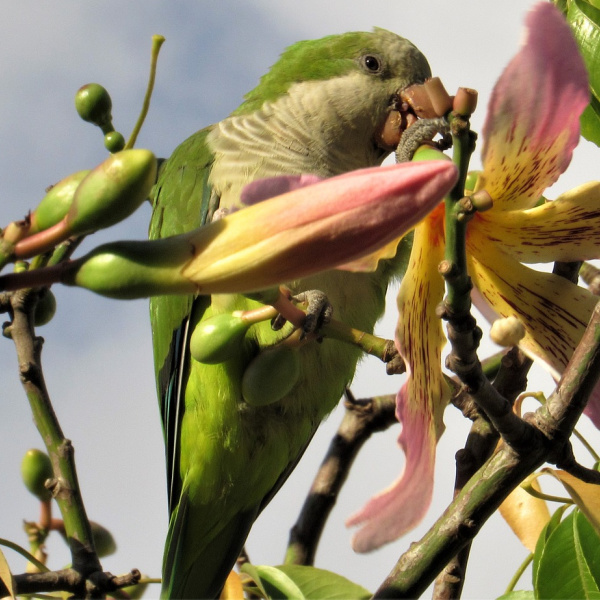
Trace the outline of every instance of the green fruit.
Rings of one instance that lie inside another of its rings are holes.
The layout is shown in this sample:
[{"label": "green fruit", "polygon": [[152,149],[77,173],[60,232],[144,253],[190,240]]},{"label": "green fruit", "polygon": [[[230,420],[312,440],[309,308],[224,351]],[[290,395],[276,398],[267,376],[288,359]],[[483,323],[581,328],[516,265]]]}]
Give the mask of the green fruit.
[{"label": "green fruit", "polygon": [[50,459],[47,454],[37,449],[31,449],[26,452],[23,458],[21,465],[21,471],[23,482],[28,490],[41,501],[46,501],[51,499],[51,491],[44,486],[45,481],[54,477],[53,471]]},{"label": "green fruit", "polygon": [[42,326],[48,323],[53,317],[56,311],[56,298],[50,289],[46,288],[41,292],[34,311],[34,326]]},{"label": "green fruit", "polygon": [[114,153],[121,151],[125,146],[125,142],[124,138],[122,134],[116,131],[113,131],[106,134],[104,139],[104,143],[105,147],[109,152]]},{"label": "green fruit", "polygon": [[116,551],[117,547],[115,540],[110,531],[101,525],[91,520],[90,523],[95,548],[99,558],[101,558],[112,554]]},{"label": "green fruit", "polygon": [[137,149],[128,149],[113,154],[89,173],[77,188],[67,219],[71,234],[84,234],[114,225],[131,215],[147,197],[155,181],[157,165],[155,156],[149,150]]},{"label": "green fruit", "polygon": [[289,393],[296,383],[300,374],[300,365],[297,349],[284,344],[280,344],[263,351],[252,360],[245,371],[242,380],[242,394],[245,401],[252,406],[263,406],[271,404],[279,400]]},{"label": "green fruit", "polygon": [[72,204],[76,189],[84,178],[91,172],[88,170],[83,170],[72,174],[62,180],[50,188],[45,196],[31,215],[31,225],[29,230],[31,234],[44,230],[54,225],[63,219],[68,212]]},{"label": "green fruit", "polygon": [[195,360],[209,364],[217,364],[230,358],[239,351],[242,340],[248,328],[248,324],[240,318],[227,313],[216,315],[198,324],[195,328],[190,340],[190,353]]},{"label": "green fruit", "polygon": [[103,86],[95,83],[91,83],[83,86],[77,91],[75,98],[75,103],[76,109],[80,117],[84,120],[92,123],[103,129],[110,130],[112,117],[111,113],[112,109],[112,101],[108,92]]}]

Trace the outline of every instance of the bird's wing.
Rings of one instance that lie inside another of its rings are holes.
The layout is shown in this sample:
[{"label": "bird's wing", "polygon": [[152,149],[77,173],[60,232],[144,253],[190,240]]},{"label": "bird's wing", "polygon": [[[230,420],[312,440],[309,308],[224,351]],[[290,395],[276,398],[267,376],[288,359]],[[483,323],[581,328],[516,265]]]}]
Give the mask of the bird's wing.
[{"label": "bird's wing", "polygon": [[[181,491],[181,482],[179,472],[179,430],[184,408],[184,391],[190,353],[186,351],[189,339],[189,321],[192,310],[203,310],[209,304],[209,297],[188,295],[164,295],[151,298],[150,308],[157,389],[165,439],[169,511],[173,512]],[[182,143],[161,167],[157,183],[153,191],[153,212],[148,237],[155,239],[181,234],[197,228],[207,223],[218,202],[208,180],[214,158],[207,145],[206,138],[211,129],[207,128],[198,132]]]}]

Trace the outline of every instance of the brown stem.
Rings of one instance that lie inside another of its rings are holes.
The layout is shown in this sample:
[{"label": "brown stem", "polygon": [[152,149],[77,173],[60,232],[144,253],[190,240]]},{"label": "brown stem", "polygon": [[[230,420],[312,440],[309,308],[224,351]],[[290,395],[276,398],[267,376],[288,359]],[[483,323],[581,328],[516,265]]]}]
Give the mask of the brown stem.
[{"label": "brown stem", "polygon": [[362,446],[374,432],[384,430],[398,421],[395,417],[395,396],[391,395],[357,400],[347,391],[346,412],[338,430],[332,440],[327,453],[319,469],[297,520],[291,531],[285,560],[287,564],[313,565],[316,550],[326,521],[337,499],[339,492],[347,477],[354,460]]}]

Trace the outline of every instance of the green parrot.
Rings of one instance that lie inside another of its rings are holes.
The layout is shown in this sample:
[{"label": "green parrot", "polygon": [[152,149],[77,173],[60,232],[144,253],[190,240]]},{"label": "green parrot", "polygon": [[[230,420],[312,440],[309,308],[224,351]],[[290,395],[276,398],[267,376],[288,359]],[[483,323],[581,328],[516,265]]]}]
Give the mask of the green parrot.
[{"label": "green parrot", "polygon": [[[336,405],[353,376],[361,351],[333,339],[309,340],[294,349],[294,376],[286,380],[289,369],[278,379],[277,364],[266,375],[265,390],[283,380],[281,397],[269,390],[270,403],[249,402],[243,388],[244,377],[250,366],[290,335],[290,325],[275,330],[268,321],[252,325],[224,361],[208,364],[190,357],[190,336],[199,325],[215,315],[260,307],[255,299],[242,295],[182,296],[153,297],[150,305],[157,384],[166,445],[170,522],[164,555],[162,596],[169,598],[216,598],[242,549],[253,522],[291,473],[320,423]],[[353,32],[291,45],[231,116],[190,136],[162,166],[152,195],[153,209],[149,236],[154,239],[184,233],[210,221],[217,210],[220,214],[239,208],[242,188],[253,180],[285,174],[314,174],[325,178],[356,169],[377,166],[393,151],[406,124],[402,122],[400,92],[410,85],[424,82],[431,74],[425,56],[409,41],[378,27],[372,32]],[[395,258],[382,261],[375,272],[332,271],[287,284],[293,293],[317,289],[324,293],[336,319],[370,333],[384,309],[385,292],[390,279],[403,271],[406,253],[399,249]],[[395,123],[396,139],[390,139],[390,123]]]}]

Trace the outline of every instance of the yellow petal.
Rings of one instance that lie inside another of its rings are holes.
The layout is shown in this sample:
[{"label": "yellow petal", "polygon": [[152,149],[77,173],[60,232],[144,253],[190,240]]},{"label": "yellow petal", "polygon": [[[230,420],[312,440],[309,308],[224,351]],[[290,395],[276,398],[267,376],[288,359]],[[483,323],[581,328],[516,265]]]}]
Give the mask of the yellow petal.
[{"label": "yellow petal", "polygon": [[227,578],[220,596],[220,600],[244,600],[244,593],[240,577],[237,572],[231,571]]},{"label": "yellow petal", "polygon": [[401,285],[397,301],[399,313],[396,335],[398,348],[406,364],[409,377],[406,392],[407,400],[405,410],[415,413],[424,411],[434,419],[438,438],[443,430],[442,414],[449,397],[449,390],[442,374],[441,365],[441,352],[446,342],[441,320],[436,314],[436,306],[443,298],[445,287],[444,281],[438,271],[438,266],[444,256],[444,247],[445,243],[443,226],[444,212],[440,206],[415,228],[414,241],[408,268]]},{"label": "yellow petal", "polygon": [[477,214],[471,225],[520,262],[532,263],[541,262],[589,260],[600,257],[600,182],[596,181],[582,185],[538,207],[523,211],[489,212]]},{"label": "yellow petal", "polygon": [[560,470],[556,470],[547,468],[543,471],[552,475],[561,482],[573,500],[588,519],[595,529],[600,536],[600,486],[593,484],[584,482],[567,472]]},{"label": "yellow petal", "polygon": [[586,327],[597,300],[590,292],[556,275],[535,271],[521,264],[502,251],[476,228],[472,228],[467,238],[467,248],[469,256],[469,271],[475,285],[485,300],[497,314],[503,317],[516,316],[525,326],[526,334],[519,346],[527,353],[544,361],[558,377],[568,362]]},{"label": "yellow petal", "polygon": [[[499,509],[502,516],[515,534],[527,549],[533,553],[540,534],[550,518],[550,514],[546,502],[533,496],[519,486],[513,490],[501,505]],[[537,480],[533,480],[531,484],[535,489],[540,490]]]}]

